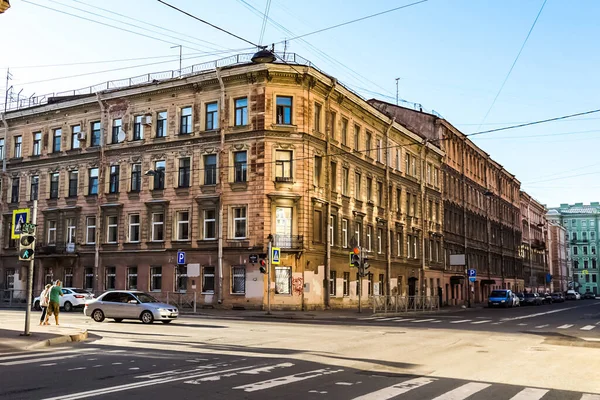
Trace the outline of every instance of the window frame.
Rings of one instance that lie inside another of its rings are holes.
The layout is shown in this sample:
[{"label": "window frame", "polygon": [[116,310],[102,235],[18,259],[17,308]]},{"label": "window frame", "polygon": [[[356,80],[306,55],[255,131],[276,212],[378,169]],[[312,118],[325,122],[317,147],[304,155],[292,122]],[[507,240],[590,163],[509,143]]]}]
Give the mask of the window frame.
[{"label": "window frame", "polygon": [[81,143],[78,137],[78,136],[81,132],[81,125],[75,125],[71,126],[71,150],[78,149],[82,148],[81,147]]},{"label": "window frame", "polygon": [[[289,150],[275,149],[275,181],[291,181],[293,178],[293,151]],[[290,157],[288,158],[279,158],[283,156]],[[287,164],[287,169],[285,168]]]},{"label": "window frame", "polygon": [[57,220],[48,220],[47,241],[47,245],[50,246],[56,246],[57,232]]},{"label": "window frame", "polygon": [[348,234],[349,220],[345,218],[342,218],[342,228],[341,226],[342,234],[342,247],[347,249],[348,245]]},{"label": "window frame", "polygon": [[77,222],[75,218],[71,217],[66,219],[66,233],[65,242],[68,244],[75,244],[77,240],[76,234],[77,228]]},{"label": "window frame", "polygon": [[[203,240],[216,240],[218,235],[217,231],[216,218],[217,217],[216,208],[209,208],[207,209],[203,209]],[[207,237],[207,225],[209,224],[213,224],[213,228],[212,228],[214,235],[214,237]],[[207,218],[207,212],[213,212],[213,218]]]},{"label": "window frame", "polygon": [[[294,120],[293,115],[293,111],[294,101],[293,96],[276,95],[275,103],[276,105],[275,112],[275,119],[276,125],[293,125]],[[283,104],[283,100],[289,100],[289,104]],[[282,102],[280,105],[280,99]]]},{"label": "window frame", "polygon": [[139,192],[141,191],[142,181],[142,164],[140,163],[135,163],[131,164],[131,171],[130,192],[140,193]]},{"label": "window frame", "polygon": [[[281,295],[292,296],[292,268],[289,266],[275,266],[275,295]],[[286,270],[287,278],[285,282],[283,280],[286,276],[277,276]],[[280,288],[282,283],[286,283],[282,291]]]},{"label": "window frame", "polygon": [[[185,157],[179,158],[178,175],[178,188],[189,188],[191,185],[191,157]],[[187,161],[187,166],[185,165]]]},{"label": "window frame", "polygon": [[[201,293],[204,294],[215,294],[216,278],[216,269],[213,265],[202,266],[202,270]],[[212,278],[212,288],[208,287],[206,278]]]},{"label": "window frame", "polygon": [[[118,238],[119,240],[118,233],[118,215],[107,215],[106,218],[106,244],[118,244]],[[115,239],[116,240],[111,240],[111,233],[114,233]],[[115,223],[110,223],[113,222]]]},{"label": "window frame", "polygon": [[[133,213],[128,215],[128,235],[127,239],[128,243],[140,243],[141,239],[141,217],[139,213]],[[133,240],[132,238],[134,235],[134,230],[137,230],[137,240]],[[132,222],[132,217],[137,217],[137,222]]]},{"label": "window frame", "polygon": [[[232,207],[231,211],[232,221],[232,239],[245,239],[248,237],[247,210],[247,205],[237,206]],[[243,236],[237,236],[238,230],[238,223],[243,223],[244,231]],[[236,211],[243,211],[243,216],[236,216]]]},{"label": "window frame", "polygon": [[43,137],[42,132],[35,132],[34,131],[33,136],[32,156],[40,156],[42,151],[42,143]]},{"label": "window frame", "polygon": [[39,198],[39,175],[32,175],[30,178],[30,199],[31,201],[40,199]]},{"label": "window frame", "polygon": [[[205,131],[211,131],[219,129],[219,106],[217,101],[212,101],[214,102],[209,102],[205,104]],[[209,107],[214,107],[214,109],[209,109]]]},{"label": "window frame", "polygon": [[[128,266],[127,269],[127,273],[126,290],[138,290],[138,267],[136,266]],[[132,282],[136,282],[133,284],[132,286]]]},{"label": "window frame", "polygon": [[[159,111],[155,114],[157,115],[156,122],[155,138],[163,138],[167,136],[167,131],[168,111]],[[163,115],[164,113],[164,117],[163,119]]]},{"label": "window frame", "polygon": [[[99,187],[99,167],[94,167],[96,168],[92,168],[88,169],[88,195],[98,195]],[[95,171],[95,177],[93,173],[93,172]]]},{"label": "window frame", "polygon": [[118,139],[119,134],[122,128],[122,119],[120,118],[116,118],[112,120],[111,143],[112,144],[116,144],[121,143]]},{"label": "window frame", "polygon": [[[190,135],[193,131],[193,107],[191,106],[180,107],[180,114],[179,135]],[[189,109],[189,114],[187,113]]]},{"label": "window frame", "polygon": [[162,291],[162,266],[150,266],[150,277],[149,288],[151,292],[158,292]]},{"label": "window frame", "polygon": [[[151,242],[164,242],[165,238],[165,213],[162,211],[158,212],[153,212],[151,215]],[[154,217],[159,215],[162,215],[162,220],[157,222]],[[161,238],[159,239],[156,238],[158,233],[160,233]]]},{"label": "window frame", "polygon": [[90,127],[91,132],[90,143],[90,147],[99,147],[101,144],[101,130],[102,132],[101,125],[101,121],[92,121]]},{"label": "window frame", "polygon": [[119,193],[120,170],[120,166],[118,165],[112,165],[110,166],[109,167],[109,192],[110,194],[114,194]]},{"label": "window frame", "polygon": [[[189,210],[182,210],[176,212],[176,227],[175,231],[176,237],[176,241],[188,241],[191,239],[190,230],[191,226],[190,225],[190,214]],[[187,229],[187,235],[184,237],[182,237],[182,233]],[[182,217],[187,213],[187,218],[183,219]],[[188,226],[185,228],[183,227]]]},{"label": "window frame", "polygon": [[153,190],[164,190],[165,188],[166,163],[166,160],[156,160],[154,163],[154,170],[155,172],[153,182]]},{"label": "window frame", "polygon": [[[248,97],[242,97],[234,99],[234,126],[248,126]],[[239,101],[245,101],[245,104],[241,106],[237,105]]]},{"label": "window frame", "polygon": [[[237,151],[233,152],[234,176],[234,182],[237,183],[248,182],[248,154],[247,150]],[[242,163],[242,161],[237,161],[237,156],[244,153],[245,159]]]},{"label": "window frame", "polygon": [[20,177],[13,177],[11,181],[11,202],[12,204],[17,203],[19,203],[20,199]]},{"label": "window frame", "polygon": [[[96,217],[94,216],[87,216],[86,219],[86,245],[91,245],[96,243]],[[92,241],[90,241],[90,228],[93,232]],[[90,225],[90,222],[93,218],[93,225]]]},{"label": "window frame", "polygon": [[68,192],[68,197],[70,198],[74,198],[78,196],[78,192],[79,172],[78,170],[71,170],[73,171],[69,171]]},{"label": "window frame", "polygon": [[144,121],[145,116],[143,115],[136,115],[135,117],[134,115],[133,132],[133,141],[139,141],[144,139],[143,121]]},{"label": "window frame", "polygon": [[22,147],[23,149],[22,142],[22,136],[20,135],[14,137],[14,158],[22,158]]},{"label": "window frame", "polygon": [[49,199],[58,199],[60,194],[59,192],[60,190],[60,173],[58,172],[52,172],[54,173],[50,173],[50,186]]},{"label": "window frame", "polygon": [[[242,265],[231,265],[231,294],[238,295],[242,295],[246,293],[246,267]],[[241,282],[243,282],[243,288],[240,289],[236,283],[236,278],[242,278]]]},{"label": "window frame", "polygon": [[[218,155],[213,153],[214,154],[207,154],[203,155],[204,171],[204,185],[217,185],[217,173]],[[214,156],[214,164],[207,163],[208,160],[212,160]]]}]

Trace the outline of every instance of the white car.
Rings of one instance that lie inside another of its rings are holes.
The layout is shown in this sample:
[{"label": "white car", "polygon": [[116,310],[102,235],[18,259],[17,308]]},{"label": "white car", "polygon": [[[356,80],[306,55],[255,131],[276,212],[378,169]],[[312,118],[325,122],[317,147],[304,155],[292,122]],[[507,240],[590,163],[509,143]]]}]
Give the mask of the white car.
[{"label": "white car", "polygon": [[177,308],[172,305],[160,302],[149,294],[139,291],[113,290],[100,295],[97,299],[87,302],[84,309],[84,315],[90,317],[97,322],[101,322],[108,318],[112,318],[116,322],[121,322],[125,319],[135,319],[140,320],[145,324],[151,324],[155,321],[160,321],[166,325],[178,317],[179,313]]},{"label": "white car", "polygon": [[[83,289],[73,288],[62,288],[63,295],[60,299],[59,305],[67,312],[71,311],[75,308],[82,308],[85,306],[85,302],[94,299],[94,295],[91,293]],[[40,302],[40,298],[39,296],[34,299],[34,309],[41,310]]]}]

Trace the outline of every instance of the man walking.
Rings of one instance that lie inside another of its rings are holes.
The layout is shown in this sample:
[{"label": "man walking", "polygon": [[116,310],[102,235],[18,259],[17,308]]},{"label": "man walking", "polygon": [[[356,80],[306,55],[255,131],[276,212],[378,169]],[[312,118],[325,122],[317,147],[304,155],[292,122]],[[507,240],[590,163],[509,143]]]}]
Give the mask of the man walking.
[{"label": "man walking", "polygon": [[55,320],[57,327],[59,324],[59,317],[60,299],[63,295],[61,284],[61,280],[57,280],[54,286],[52,286],[50,290],[48,310],[47,311],[45,324],[48,324],[48,320],[51,315],[55,315]]}]

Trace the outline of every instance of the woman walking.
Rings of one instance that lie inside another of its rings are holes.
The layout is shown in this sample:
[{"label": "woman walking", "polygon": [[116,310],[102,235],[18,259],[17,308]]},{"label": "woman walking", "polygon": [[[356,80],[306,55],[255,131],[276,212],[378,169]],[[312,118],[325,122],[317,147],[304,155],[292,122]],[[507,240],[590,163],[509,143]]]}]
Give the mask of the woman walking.
[{"label": "woman walking", "polygon": [[49,291],[52,285],[48,284],[47,284],[42,292],[40,296],[40,306],[42,310],[42,312],[39,325],[41,326],[43,324],[47,325],[48,323],[46,322],[44,323],[46,315],[49,302]]}]

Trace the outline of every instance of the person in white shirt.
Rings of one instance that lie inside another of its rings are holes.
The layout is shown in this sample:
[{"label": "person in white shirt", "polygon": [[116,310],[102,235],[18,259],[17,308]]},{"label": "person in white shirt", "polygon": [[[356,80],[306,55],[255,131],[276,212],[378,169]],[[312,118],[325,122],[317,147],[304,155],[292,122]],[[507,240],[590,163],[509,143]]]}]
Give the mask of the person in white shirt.
[{"label": "person in white shirt", "polygon": [[49,323],[44,323],[46,315],[49,302],[49,295],[50,289],[52,285],[48,284],[47,284],[42,292],[40,296],[40,306],[42,310],[42,312],[39,325],[41,326],[43,324],[47,325]]}]

